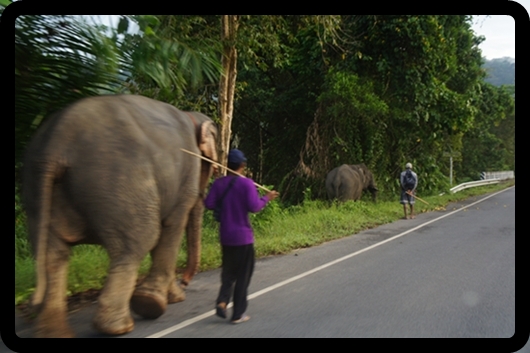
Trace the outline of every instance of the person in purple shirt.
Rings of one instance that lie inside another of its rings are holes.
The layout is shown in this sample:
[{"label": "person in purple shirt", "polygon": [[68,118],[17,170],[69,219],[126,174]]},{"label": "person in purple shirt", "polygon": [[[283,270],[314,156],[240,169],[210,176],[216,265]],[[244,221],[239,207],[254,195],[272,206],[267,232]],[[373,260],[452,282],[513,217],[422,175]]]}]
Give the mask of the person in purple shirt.
[{"label": "person in purple shirt", "polygon": [[[252,179],[241,177],[229,172],[227,176],[215,180],[204,202],[206,208],[213,211],[218,201],[230,186],[222,202],[221,208],[219,232],[222,251],[222,263],[221,286],[216,303],[216,315],[226,319],[227,315],[226,309],[233,293],[233,314],[230,322],[235,324],[247,321],[250,317],[246,313],[248,304],[247,297],[247,292],[254,269],[255,260],[254,243],[254,235],[248,213],[256,213],[263,209],[267,204],[279,195],[277,191],[271,191],[261,198]],[[242,175],[247,161],[243,153],[239,149],[234,149],[229,152],[228,159],[228,168]]]}]

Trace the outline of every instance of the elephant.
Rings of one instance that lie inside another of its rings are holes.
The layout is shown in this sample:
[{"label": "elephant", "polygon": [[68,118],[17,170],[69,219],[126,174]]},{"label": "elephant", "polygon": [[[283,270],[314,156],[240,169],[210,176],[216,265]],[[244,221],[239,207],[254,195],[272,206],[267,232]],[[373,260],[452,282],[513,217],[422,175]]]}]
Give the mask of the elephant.
[{"label": "elephant", "polygon": [[[27,214],[28,232],[36,263],[36,288],[29,305],[37,311],[34,337],[76,337],[67,322],[67,268],[72,247],[81,244],[101,245],[108,252],[110,263],[108,276],[100,293],[92,327],[104,335],[121,335],[135,330],[131,310],[146,319],[156,319],[165,312],[167,305],[185,300],[185,288],[198,270],[200,259],[201,233],[204,207],[203,200],[207,184],[216,169],[215,164],[180,150],[186,150],[215,162],[218,158],[217,146],[218,128],[212,120],[202,113],[182,111],[171,105],[140,95],[116,94],[84,98],[51,115],[35,133],[26,149],[22,178],[23,200]],[[180,286],[176,279],[176,259],[185,232],[187,240],[188,261]],[[152,267],[144,280],[137,284],[140,262],[150,253],[152,258]]]},{"label": "elephant", "polygon": [[376,202],[376,198],[378,190],[373,175],[363,163],[354,165],[344,164],[331,170],[327,175],[325,182],[326,191],[329,199],[337,199],[343,202],[349,200],[358,200],[362,197],[362,192],[368,190],[372,195],[373,202]]}]

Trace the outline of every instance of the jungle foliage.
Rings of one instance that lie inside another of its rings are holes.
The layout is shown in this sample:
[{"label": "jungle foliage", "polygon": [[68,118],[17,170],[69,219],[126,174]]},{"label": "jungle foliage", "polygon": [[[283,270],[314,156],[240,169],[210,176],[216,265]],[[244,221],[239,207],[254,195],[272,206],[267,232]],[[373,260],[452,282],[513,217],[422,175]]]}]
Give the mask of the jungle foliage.
[{"label": "jungle foliage", "polygon": [[[240,16],[237,36],[233,44],[238,49],[234,111],[231,129],[231,146],[244,150],[248,156],[249,173],[258,182],[272,185],[282,193],[282,203],[297,204],[310,193],[312,198],[323,198],[323,181],[327,172],[342,163],[365,163],[373,172],[383,197],[394,197],[398,187],[398,175],[406,162],[411,162],[420,177],[419,191],[423,196],[445,190],[449,185],[449,153],[455,154],[454,181],[475,180],[481,171],[515,168],[515,119],[513,95],[504,87],[498,87],[485,82],[484,60],[478,47],[482,40],[471,31],[471,17],[437,15],[353,16],[268,16]],[[200,110],[219,122],[218,104],[222,46],[220,40],[221,16],[143,16],[122,16],[116,29],[97,27],[72,16],[20,16],[15,27],[15,178],[26,142],[47,115],[82,97],[111,93],[136,93],[165,101],[184,109]],[[141,30],[135,34],[127,30],[134,24]]]}]

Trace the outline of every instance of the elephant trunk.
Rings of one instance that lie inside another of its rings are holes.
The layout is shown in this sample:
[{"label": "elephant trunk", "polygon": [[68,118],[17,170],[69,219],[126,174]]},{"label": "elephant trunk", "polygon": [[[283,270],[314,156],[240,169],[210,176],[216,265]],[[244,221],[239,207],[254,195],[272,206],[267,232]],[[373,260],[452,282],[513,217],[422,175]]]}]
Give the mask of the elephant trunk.
[{"label": "elephant trunk", "polygon": [[200,192],[195,205],[191,211],[186,228],[187,242],[187,265],[184,271],[181,282],[183,286],[187,286],[199,269],[201,254],[201,242],[202,228],[204,209],[203,192],[206,188],[207,183],[212,174],[213,170],[212,166],[209,162],[201,161],[201,171],[199,183]]},{"label": "elephant trunk", "polygon": [[376,201],[378,190],[377,188],[373,186],[369,189],[372,195],[372,199],[375,204]]},{"label": "elephant trunk", "polygon": [[187,226],[186,225],[187,251],[187,265],[182,277],[182,281],[183,286],[187,286],[194,276],[198,271],[200,265],[201,249],[201,236],[203,216],[204,206],[201,198],[198,201],[191,211]]}]

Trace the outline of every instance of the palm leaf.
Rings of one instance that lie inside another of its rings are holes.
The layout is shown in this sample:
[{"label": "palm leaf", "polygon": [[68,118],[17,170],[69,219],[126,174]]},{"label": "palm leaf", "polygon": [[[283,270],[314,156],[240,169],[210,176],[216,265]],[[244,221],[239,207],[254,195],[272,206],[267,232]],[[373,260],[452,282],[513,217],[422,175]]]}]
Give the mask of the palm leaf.
[{"label": "palm leaf", "polygon": [[121,86],[118,77],[118,63],[116,50],[102,34],[92,27],[77,21],[72,16],[35,16],[23,15],[18,18],[15,25],[15,162],[21,159],[24,146],[36,127],[33,123],[40,116],[46,116],[55,111],[82,97],[115,91]]}]

